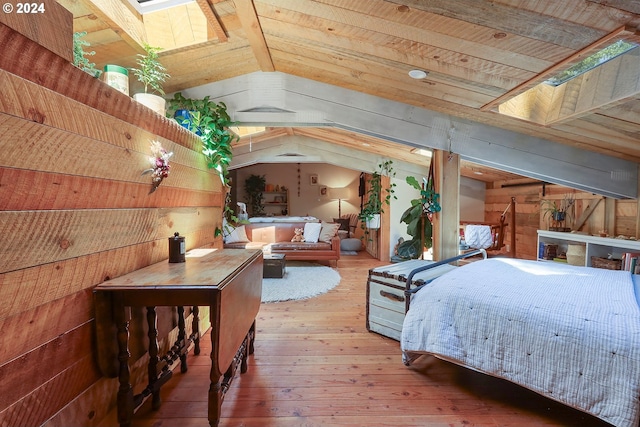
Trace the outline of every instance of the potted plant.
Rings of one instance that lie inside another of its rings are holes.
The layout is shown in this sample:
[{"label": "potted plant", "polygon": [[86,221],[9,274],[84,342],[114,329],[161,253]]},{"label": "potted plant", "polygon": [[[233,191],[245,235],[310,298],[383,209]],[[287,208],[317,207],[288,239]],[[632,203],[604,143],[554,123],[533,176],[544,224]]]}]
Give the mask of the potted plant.
[{"label": "potted plant", "polygon": [[144,92],[134,94],[133,98],[144,105],[160,114],[165,115],[166,100],[160,95],[164,95],[163,84],[170,76],[166,71],[166,68],[159,62],[159,52],[163,49],[158,47],[153,47],[146,43],[142,46],[146,54],[138,54],[136,61],[138,68],[131,68],[131,70],[138,80],[143,86]]},{"label": "potted plant", "polygon": [[[176,93],[170,101],[170,112],[173,111],[175,120],[183,126],[200,136],[203,144],[202,152],[207,157],[208,167],[217,171],[223,184],[227,185],[227,172],[233,156],[232,149],[232,144],[239,137],[228,129],[236,123],[232,121],[223,102],[216,103],[207,96],[202,99],[194,99],[186,98],[180,93]],[[178,115],[174,114],[180,110],[187,110]]]},{"label": "potted plant", "polygon": [[390,205],[391,198],[398,199],[394,194],[395,183],[390,183],[389,187],[382,188],[382,175],[392,177],[396,175],[393,169],[393,163],[390,159],[378,164],[378,170],[373,172],[369,181],[367,193],[367,201],[363,206],[358,217],[361,223],[361,227],[366,233],[368,229],[378,229],[380,226],[380,214],[384,212],[383,208],[383,204]]},{"label": "potted plant", "polygon": [[542,200],[540,207],[543,214],[543,220],[551,219],[551,225],[548,230],[557,231],[568,231],[564,226],[564,222],[571,217],[572,212],[571,208],[575,202],[573,195],[566,193],[560,201],[549,199]]},{"label": "potted plant", "polygon": [[266,180],[265,175],[260,175],[252,174],[245,180],[244,189],[251,212],[253,216],[264,215],[264,211],[262,203],[263,191],[265,190]]},{"label": "potted plant", "polygon": [[431,216],[435,213],[441,211],[441,207],[439,203],[439,194],[433,190],[433,186],[426,182],[423,188],[414,177],[410,176],[406,178],[407,184],[420,191],[420,197],[416,199],[411,200],[411,206],[401,215],[401,221],[407,224],[407,233],[413,238],[410,240],[406,240],[400,243],[397,248],[397,256],[399,260],[416,259],[420,257],[425,249],[432,248],[432,227]]},{"label": "potted plant", "polygon": [[167,100],[168,104],[167,117],[173,118],[184,127],[191,130],[191,112],[196,110],[196,100],[184,97],[180,91],[174,94],[173,98]]},{"label": "potted plant", "polygon": [[96,78],[100,76],[101,71],[95,68],[95,63],[90,62],[86,56],[92,56],[97,53],[94,51],[84,51],[85,46],[90,46],[89,42],[83,39],[87,34],[86,30],[81,32],[75,32],[73,35],[73,64],[85,72]]}]

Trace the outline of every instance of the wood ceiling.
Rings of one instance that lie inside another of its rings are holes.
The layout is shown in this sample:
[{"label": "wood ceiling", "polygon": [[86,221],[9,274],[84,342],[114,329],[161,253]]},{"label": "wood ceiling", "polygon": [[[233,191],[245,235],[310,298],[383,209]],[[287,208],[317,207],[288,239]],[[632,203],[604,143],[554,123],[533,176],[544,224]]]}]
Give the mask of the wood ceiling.
[{"label": "wood ceiling", "polygon": [[[562,94],[522,95],[538,99],[528,119],[498,113],[498,106],[535,87],[544,79],[621,37],[637,43],[640,20],[640,0],[399,0],[395,1],[375,0],[202,0],[141,16],[126,0],[57,0],[74,14],[74,31],[88,31],[87,39],[96,53],[91,59],[100,68],[107,62],[132,67],[144,41],[164,48],[161,57],[171,76],[164,89],[169,93],[258,71],[278,71],[477,122],[640,163],[640,53],[628,55],[594,74],[575,80]],[[340,144],[348,144],[351,137],[370,139],[371,150],[386,150],[388,157],[409,155],[410,147],[390,148],[382,141],[337,129],[271,129],[257,141],[287,132],[302,134]],[[514,176],[466,164],[464,174],[478,179],[474,172],[483,169],[487,174],[482,180],[507,179]],[[428,71],[426,79],[414,80],[407,75],[412,68]],[[546,122],[540,118],[542,109],[544,118],[554,113],[554,119]]]}]

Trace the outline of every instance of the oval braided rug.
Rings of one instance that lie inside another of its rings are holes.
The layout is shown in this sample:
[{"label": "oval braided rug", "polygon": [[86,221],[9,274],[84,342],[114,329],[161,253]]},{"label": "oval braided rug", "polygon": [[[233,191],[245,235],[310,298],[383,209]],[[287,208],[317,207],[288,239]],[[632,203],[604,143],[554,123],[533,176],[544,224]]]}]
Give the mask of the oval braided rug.
[{"label": "oval braided rug", "polygon": [[341,278],[338,272],[330,267],[311,262],[291,261],[287,261],[286,266],[285,274],[282,279],[272,278],[264,278],[262,284],[262,302],[274,302],[306,299],[323,294],[336,287],[339,283]]}]

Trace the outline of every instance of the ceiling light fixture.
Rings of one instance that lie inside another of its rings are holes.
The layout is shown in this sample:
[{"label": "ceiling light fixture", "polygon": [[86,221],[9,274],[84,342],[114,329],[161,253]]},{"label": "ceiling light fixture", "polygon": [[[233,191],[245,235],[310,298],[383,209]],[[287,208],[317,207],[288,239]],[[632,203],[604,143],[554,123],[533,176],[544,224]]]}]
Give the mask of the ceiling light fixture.
[{"label": "ceiling light fixture", "polygon": [[408,71],[409,76],[414,79],[423,79],[427,77],[428,73],[428,72],[421,70],[415,69]]},{"label": "ceiling light fixture", "polygon": [[418,148],[414,148],[410,150],[411,153],[416,154],[427,157],[432,157],[432,151],[427,149]]}]

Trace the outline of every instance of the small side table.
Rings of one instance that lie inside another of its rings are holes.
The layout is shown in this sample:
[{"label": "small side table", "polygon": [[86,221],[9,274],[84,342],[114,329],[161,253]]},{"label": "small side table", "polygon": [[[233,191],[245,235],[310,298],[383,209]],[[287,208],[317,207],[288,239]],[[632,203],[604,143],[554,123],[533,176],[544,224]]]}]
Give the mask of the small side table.
[{"label": "small side table", "polygon": [[285,273],[286,265],[286,254],[263,254],[263,278],[283,278]]}]

